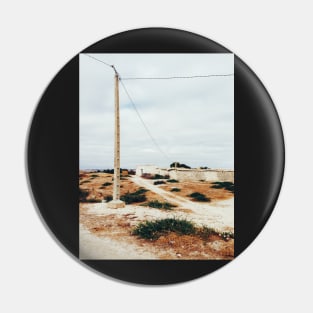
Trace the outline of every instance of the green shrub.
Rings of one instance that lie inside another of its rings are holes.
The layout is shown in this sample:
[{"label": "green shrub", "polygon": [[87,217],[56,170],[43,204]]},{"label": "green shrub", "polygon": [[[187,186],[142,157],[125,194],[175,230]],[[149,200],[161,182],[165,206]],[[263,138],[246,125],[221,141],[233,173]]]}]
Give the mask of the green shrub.
[{"label": "green shrub", "polygon": [[164,181],[155,181],[153,184],[155,185],[166,184]]},{"label": "green shrub", "polygon": [[144,193],[148,190],[142,189],[140,189],[135,192],[131,193],[129,193],[129,192],[119,198],[127,204],[142,202],[143,202],[147,200],[145,195]]},{"label": "green shrub", "polygon": [[179,181],[175,179],[168,179],[167,182],[172,183],[178,183]]},{"label": "green shrub", "polygon": [[82,181],[81,184],[92,182],[91,181],[89,178],[88,180]]},{"label": "green shrub", "polygon": [[151,179],[168,179],[169,177],[169,175],[165,175],[155,174],[153,178]]},{"label": "green shrub", "polygon": [[140,187],[142,188],[140,188],[136,191],[132,193],[134,194],[137,194],[138,195],[146,193],[148,190],[144,188]]},{"label": "green shrub", "polygon": [[210,236],[213,235],[219,236],[222,239],[226,241],[227,241],[230,239],[234,239],[234,234],[235,233],[226,231],[222,232],[217,231],[216,229],[205,226],[200,227],[202,228],[197,228],[196,235],[200,237],[205,240],[209,239]]},{"label": "green shrub", "polygon": [[109,186],[113,184],[110,182],[106,182],[101,185],[103,186],[106,187],[104,186]]},{"label": "green shrub", "polygon": [[114,169],[106,169],[101,172],[109,174],[114,174]]},{"label": "green shrub", "polygon": [[168,210],[172,210],[173,206],[174,207],[176,206],[168,202],[160,202],[157,200],[153,200],[155,201],[151,201],[147,203],[148,206],[154,208]]},{"label": "green shrub", "polygon": [[89,177],[94,178],[99,177],[99,175],[93,174]]},{"label": "green shrub", "polygon": [[211,199],[206,197],[205,195],[198,192],[195,192],[189,195],[189,196],[193,198],[195,201],[204,202],[210,202],[211,200]]},{"label": "green shrub", "polygon": [[219,233],[213,228],[205,226],[202,227],[197,229],[197,230],[196,234],[203,239],[206,240],[212,235],[219,235]]},{"label": "green shrub", "polygon": [[109,195],[104,198],[107,202],[114,200],[112,199],[114,198],[110,195]]},{"label": "green shrub", "polygon": [[171,191],[174,192],[179,192],[182,190],[179,188],[172,188]]},{"label": "green shrub", "polygon": [[220,189],[224,189],[229,191],[233,193],[234,193],[234,183],[230,182],[213,182],[211,188]]},{"label": "green shrub", "polygon": [[85,190],[79,189],[79,202],[86,203],[96,203],[101,202],[101,200],[92,198],[91,199],[87,199],[88,195],[89,195],[89,191],[87,190]]},{"label": "green shrub", "polygon": [[182,164],[178,162],[172,162],[174,163],[170,164],[170,167],[173,168],[185,168],[190,169],[191,167],[185,164]]},{"label": "green shrub", "polygon": [[79,188],[79,202],[86,202],[86,198],[88,197],[89,193],[89,191],[88,190],[84,190]]},{"label": "green shrub", "polygon": [[155,240],[158,239],[161,235],[166,234],[170,232],[174,232],[183,235],[190,235],[196,233],[196,229],[193,223],[189,221],[184,219],[171,218],[161,219],[153,221],[146,221],[139,224],[131,233],[145,239]]},{"label": "green shrub", "polygon": [[180,235],[194,235],[199,237],[204,240],[209,240],[210,236],[215,235],[226,241],[234,238],[234,232],[219,232],[215,229],[207,226],[197,227],[191,222],[187,220],[183,219],[171,218],[166,218],[153,221],[147,221],[143,222],[138,225],[133,229],[132,234],[144,239],[157,240],[161,235],[165,235],[171,232],[174,232]]},{"label": "green shrub", "polygon": [[144,173],[140,176],[143,178],[148,179],[168,179],[169,177],[169,175],[152,174],[149,173]]},{"label": "green shrub", "polygon": [[226,241],[230,239],[234,239],[234,233],[232,232],[221,232],[223,233],[219,233],[219,235],[222,239],[226,240]]}]

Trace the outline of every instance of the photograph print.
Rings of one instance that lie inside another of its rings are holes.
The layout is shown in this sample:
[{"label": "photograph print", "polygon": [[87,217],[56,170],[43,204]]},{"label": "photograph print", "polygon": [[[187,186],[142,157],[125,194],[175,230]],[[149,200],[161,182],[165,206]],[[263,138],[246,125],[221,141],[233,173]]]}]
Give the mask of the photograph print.
[{"label": "photograph print", "polygon": [[80,259],[87,260],[230,260],[234,258],[234,93],[234,55],[230,53],[170,54],[114,54],[110,53],[95,54],[79,54],[79,179],[77,183],[79,190],[79,249]]}]

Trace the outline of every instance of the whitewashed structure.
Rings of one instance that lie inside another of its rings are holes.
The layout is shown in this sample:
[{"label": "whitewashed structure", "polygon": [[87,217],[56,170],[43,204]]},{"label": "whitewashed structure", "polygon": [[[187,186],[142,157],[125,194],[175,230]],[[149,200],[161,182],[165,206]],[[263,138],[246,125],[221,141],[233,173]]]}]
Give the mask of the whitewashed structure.
[{"label": "whitewashed structure", "polygon": [[144,174],[150,174],[154,175],[157,174],[165,176],[163,175],[169,175],[168,169],[164,168],[160,168],[154,165],[138,165],[136,169],[136,174],[137,176],[141,176]]},{"label": "whitewashed structure", "polygon": [[136,169],[136,175],[141,176],[144,174],[149,174],[156,175],[154,174],[165,175],[169,175],[170,179],[175,179],[181,181],[227,181],[234,182],[234,170],[214,169],[201,169],[171,168],[160,168],[154,165],[139,165]]}]

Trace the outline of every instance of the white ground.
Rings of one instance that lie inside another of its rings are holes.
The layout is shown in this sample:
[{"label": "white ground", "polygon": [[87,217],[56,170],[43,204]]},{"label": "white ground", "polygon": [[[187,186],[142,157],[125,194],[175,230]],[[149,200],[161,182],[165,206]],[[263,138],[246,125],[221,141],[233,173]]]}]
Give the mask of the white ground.
[{"label": "white ground", "polygon": [[81,225],[80,228],[80,259],[156,259],[155,255],[148,252],[143,249],[135,244],[133,245],[119,241],[104,237],[99,237],[94,235]]},{"label": "white ground", "polygon": [[[113,215],[117,217],[126,218],[131,221],[131,225],[135,225],[142,221],[170,217],[184,218],[191,221],[200,226],[206,225],[221,231],[226,230],[234,230],[234,198],[217,202],[213,204],[199,203],[188,200],[160,188],[148,180],[133,176],[131,180],[138,185],[152,191],[157,194],[161,195],[166,200],[179,206],[172,211],[167,211],[135,205],[128,205],[124,208],[114,209],[107,208],[106,203],[87,204],[84,206],[88,208],[87,214],[102,216]],[[81,225],[80,230],[80,259],[155,259],[156,256],[142,249],[142,247],[104,237],[99,237],[91,233]],[[182,209],[189,209],[185,211]]]},{"label": "white ground", "polygon": [[234,229],[234,198],[217,202],[218,203],[212,204],[194,202],[184,198],[162,189],[157,185],[153,185],[153,181],[147,180],[137,176],[133,176],[129,179],[135,183],[140,186],[150,190],[166,199],[166,200],[175,204],[182,208],[190,209],[193,213],[177,214],[180,216],[188,219],[192,219],[196,223],[200,225],[206,225],[210,224],[212,227],[223,230],[225,227]]}]

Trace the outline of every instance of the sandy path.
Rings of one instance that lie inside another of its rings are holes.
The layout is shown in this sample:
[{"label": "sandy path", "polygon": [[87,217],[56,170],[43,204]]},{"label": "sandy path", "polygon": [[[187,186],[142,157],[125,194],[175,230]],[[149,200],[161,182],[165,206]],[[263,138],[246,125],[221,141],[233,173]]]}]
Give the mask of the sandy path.
[{"label": "sandy path", "polygon": [[223,230],[225,227],[234,229],[234,198],[226,200],[219,201],[214,204],[200,203],[194,202],[184,198],[176,195],[161,188],[156,185],[153,185],[153,180],[148,180],[137,176],[133,176],[129,179],[138,185],[147,189],[148,189],[161,196],[166,200],[175,204],[182,208],[186,208],[192,211],[194,213],[189,213],[186,217],[187,219],[191,219],[198,224],[206,225],[210,225],[215,228]]},{"label": "sandy path", "polygon": [[137,245],[133,244],[126,243],[105,237],[99,237],[92,234],[87,230],[84,226],[80,225],[80,259],[156,259],[155,255],[146,251],[142,248]]}]

